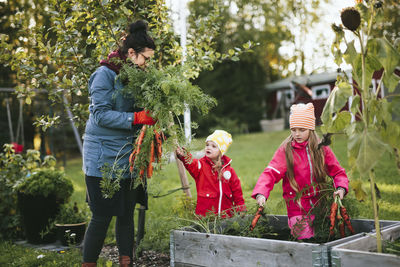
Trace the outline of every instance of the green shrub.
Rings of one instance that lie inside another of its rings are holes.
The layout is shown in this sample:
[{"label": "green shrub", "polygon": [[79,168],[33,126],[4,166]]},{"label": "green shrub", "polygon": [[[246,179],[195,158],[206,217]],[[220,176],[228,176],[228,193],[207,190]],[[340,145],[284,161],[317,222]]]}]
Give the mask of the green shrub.
[{"label": "green shrub", "polygon": [[16,154],[12,144],[4,144],[3,151],[0,156],[0,238],[6,239],[13,238],[22,237],[22,233],[21,220],[20,216],[17,212],[17,192],[34,195],[43,195],[54,194],[60,203],[65,203],[73,193],[73,187],[71,181],[65,177],[64,172],[55,168],[56,160],[53,156],[47,156],[42,160],[40,156],[40,152],[35,150],[28,150],[23,154]]},{"label": "green shrub", "polygon": [[54,169],[40,169],[27,176],[26,178],[21,180],[16,184],[14,188],[17,192],[22,193],[28,195],[41,195],[46,197],[49,195],[55,195],[60,202],[65,203],[69,198],[72,194],[73,190],[72,182],[65,177],[64,171]]},{"label": "green shrub", "polygon": [[0,155],[0,218],[1,216],[0,225],[0,238],[14,238],[22,236],[22,231],[20,217],[17,211],[17,197],[13,189],[13,187],[17,181],[21,179],[26,173],[25,163],[27,162],[27,158],[20,154],[14,154],[13,144],[5,144],[3,152]]}]

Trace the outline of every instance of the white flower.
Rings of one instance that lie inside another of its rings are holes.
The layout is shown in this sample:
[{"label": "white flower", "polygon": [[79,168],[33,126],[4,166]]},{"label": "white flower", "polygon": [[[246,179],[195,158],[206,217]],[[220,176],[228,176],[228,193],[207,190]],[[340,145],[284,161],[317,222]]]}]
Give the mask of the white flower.
[{"label": "white flower", "polygon": [[45,255],[41,254],[37,256],[37,259],[40,259],[45,257]]}]

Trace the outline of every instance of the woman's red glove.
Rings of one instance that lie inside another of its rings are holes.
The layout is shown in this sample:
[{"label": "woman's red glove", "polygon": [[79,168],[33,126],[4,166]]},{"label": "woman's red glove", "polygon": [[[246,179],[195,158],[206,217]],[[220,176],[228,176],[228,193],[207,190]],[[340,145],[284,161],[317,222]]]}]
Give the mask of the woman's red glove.
[{"label": "woman's red glove", "polygon": [[138,124],[153,125],[154,125],[156,121],[148,114],[150,114],[149,111],[146,111],[145,110],[138,112],[134,112],[134,119],[133,123],[134,125]]}]

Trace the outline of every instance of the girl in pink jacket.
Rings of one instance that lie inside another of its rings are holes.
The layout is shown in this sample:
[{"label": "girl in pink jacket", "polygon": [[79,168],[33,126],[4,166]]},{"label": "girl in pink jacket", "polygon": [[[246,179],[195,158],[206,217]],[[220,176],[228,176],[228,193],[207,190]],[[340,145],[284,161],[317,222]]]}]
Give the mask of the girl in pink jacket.
[{"label": "girl in pink jacket", "polygon": [[176,150],[177,155],[196,182],[197,198],[197,203],[195,213],[204,217],[207,213],[213,213],[223,217],[232,217],[234,208],[238,211],[245,211],[245,206],[240,181],[231,165],[231,159],[224,155],[232,141],[231,135],[225,131],[221,130],[217,130],[206,138],[205,156],[200,159],[194,159],[190,153],[180,148]]},{"label": "girl in pink jacket", "polygon": [[298,239],[307,239],[314,236],[314,232],[312,227],[312,223],[315,217],[310,211],[317,202],[320,194],[320,190],[319,183],[326,183],[326,175],[333,178],[335,190],[334,195],[339,195],[341,200],[348,191],[348,179],[344,169],[340,165],[331,149],[325,145],[318,149],[319,140],[315,132],[315,122],[314,107],[312,103],[304,104],[292,105],[289,119],[291,134],[282,144],[275,153],[269,164],[260,176],[252,193],[252,197],[256,199],[259,205],[263,206],[275,184],[282,179],[283,197],[285,200],[287,208],[288,222],[292,235]]}]

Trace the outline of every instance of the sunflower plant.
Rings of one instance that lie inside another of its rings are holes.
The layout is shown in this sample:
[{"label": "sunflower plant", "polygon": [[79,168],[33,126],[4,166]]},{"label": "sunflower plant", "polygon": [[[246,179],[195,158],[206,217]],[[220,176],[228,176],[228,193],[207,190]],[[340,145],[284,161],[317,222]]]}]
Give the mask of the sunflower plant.
[{"label": "sunflower plant", "polygon": [[[329,97],[323,111],[321,118],[323,123],[322,130],[325,134],[330,133],[345,133],[348,138],[348,151],[349,165],[353,167],[351,171],[358,171],[360,180],[352,181],[352,186],[359,200],[365,199],[366,194],[361,187],[361,180],[365,180],[369,180],[374,213],[375,226],[377,235],[377,248],[378,252],[382,251],[377,201],[375,189],[377,187],[374,172],[375,165],[385,152],[394,153],[398,157],[400,146],[400,126],[398,122],[392,120],[393,113],[399,113],[398,107],[400,99],[394,92],[399,83],[400,78],[396,69],[400,64],[400,47],[393,44],[383,36],[376,36],[372,31],[374,23],[385,21],[382,10],[384,2],[375,0],[368,1],[356,1],[356,6],[343,9],[341,13],[342,25],[331,25],[337,36],[332,46],[332,51],[335,57],[335,61],[339,65],[344,61],[352,66],[351,79],[344,74],[338,76],[336,86]],[[371,84],[373,74],[378,71],[383,73],[376,87]],[[347,41],[345,34],[346,30],[356,37],[351,41]],[[352,100],[347,111],[343,109],[350,98]],[[383,88],[387,89],[388,94],[383,97]],[[340,48],[342,44],[346,47],[344,53]]]}]

